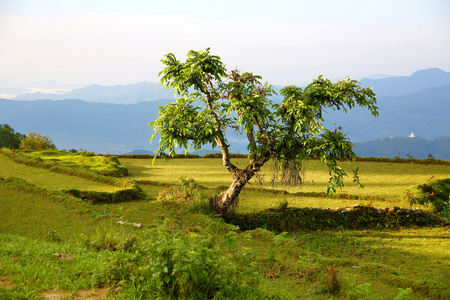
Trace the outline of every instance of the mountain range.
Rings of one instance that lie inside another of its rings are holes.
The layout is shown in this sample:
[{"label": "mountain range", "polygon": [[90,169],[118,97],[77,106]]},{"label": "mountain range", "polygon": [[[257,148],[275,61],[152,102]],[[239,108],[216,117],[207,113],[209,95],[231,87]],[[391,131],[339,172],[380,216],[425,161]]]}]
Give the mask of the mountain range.
[{"label": "mountain range", "polygon": [[169,99],[173,98],[173,90],[165,90],[160,84],[148,82],[141,82],[135,84],[110,86],[92,85],[80,88],[74,89],[69,92],[60,94],[36,92],[37,93],[27,93],[19,95],[13,98],[15,100],[39,100],[43,99],[48,100],[54,100],[77,99],[91,102],[125,104],[134,104],[145,101],[153,101],[163,99]]},{"label": "mountain range", "polygon": [[[141,83],[121,86],[106,86],[92,85],[75,89],[63,94],[30,93],[18,96],[12,100],[0,99],[0,123],[10,124],[17,132],[26,133],[31,130],[50,136],[59,149],[80,149],[102,153],[113,153],[120,154],[139,149],[151,150],[157,148],[157,139],[151,146],[148,141],[151,134],[147,124],[157,118],[159,105],[163,105],[173,100],[173,93],[156,83],[142,82]],[[407,77],[394,77],[375,79],[363,79],[359,81],[366,86],[372,86],[377,96],[380,116],[373,118],[367,110],[357,107],[347,113],[328,111],[325,116],[327,128],[340,127],[359,148],[362,143],[379,140],[389,137],[406,137],[412,133],[427,140],[437,139],[442,136],[450,136],[450,73],[437,69],[429,69],[416,72]],[[234,152],[245,153],[246,143],[238,137],[230,134],[230,143]],[[280,101],[278,96],[273,101]]]}]

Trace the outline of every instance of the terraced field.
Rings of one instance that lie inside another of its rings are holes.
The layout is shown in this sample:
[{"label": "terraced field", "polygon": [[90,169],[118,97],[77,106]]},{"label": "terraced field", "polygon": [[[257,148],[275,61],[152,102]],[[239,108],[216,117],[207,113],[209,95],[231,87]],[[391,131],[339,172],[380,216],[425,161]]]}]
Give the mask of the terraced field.
[{"label": "terraced field", "polygon": [[[450,177],[450,165],[434,165],[374,162],[360,162],[354,163],[354,167],[359,167],[359,178],[365,188],[361,189],[353,183],[351,177],[346,178],[344,188],[337,192],[338,198],[317,196],[326,192],[329,175],[324,165],[317,161],[312,160],[305,163],[305,169],[304,185],[297,187],[292,187],[273,184],[274,166],[270,162],[262,168],[259,177],[254,177],[241,194],[240,211],[245,212],[257,211],[278,205],[280,201],[288,201],[290,206],[299,207],[312,207],[331,208],[346,207],[358,204],[370,204],[378,208],[384,208],[394,205],[402,207],[410,207],[409,203],[403,199],[407,189],[430,180]],[[226,187],[232,183],[232,176],[225,170],[220,159],[204,158],[196,159],[182,159],[156,160],[153,165],[151,159],[120,159],[121,163],[129,169],[131,179],[147,184],[141,186],[151,194],[155,195],[153,184],[179,184],[181,177],[194,179],[197,183],[208,188]],[[232,161],[239,166],[245,166],[248,161],[244,157]],[[290,193],[284,195],[268,193],[267,190],[284,190]],[[349,174],[353,174],[349,165],[343,165]],[[361,199],[355,200],[353,196],[357,196]]]},{"label": "terraced field", "polygon": [[62,174],[45,169],[30,167],[16,162],[0,154],[0,177],[8,178],[13,177],[18,177],[26,180],[46,189],[56,191],[72,189],[77,189],[85,191],[110,192],[115,192],[123,189],[123,188],[110,185],[105,183],[93,181],[76,176]]},{"label": "terraced field", "polygon": [[[191,196],[208,205],[208,197],[230,183],[231,179],[218,159],[172,159],[167,161],[157,160],[153,166],[149,159],[120,159],[121,164],[129,169],[129,179],[136,180],[149,196],[138,200],[96,204],[57,191],[74,188],[84,191],[113,192],[121,189],[112,185],[17,163],[0,154],[0,177],[0,181],[0,299],[180,299],[168,296],[159,283],[165,280],[157,271],[180,259],[183,273],[167,273],[168,278],[195,281],[189,274],[202,274],[214,268],[211,277],[221,284],[232,284],[235,289],[222,299],[239,299],[244,296],[235,291],[251,291],[252,299],[393,299],[447,299],[450,295],[448,280],[450,276],[450,227],[400,228],[376,228],[352,230],[301,230],[297,232],[272,232],[262,229],[242,231],[209,212],[194,210],[188,204]],[[336,198],[323,196],[328,178],[326,170],[318,162],[311,161],[306,164],[305,184],[299,188],[272,186],[270,179],[273,173],[270,165],[262,171],[260,182],[254,181],[243,191],[239,211],[250,212],[278,205],[281,200],[289,200],[289,206],[341,207],[359,203],[370,203],[378,208],[394,205],[410,207],[402,198],[406,189],[434,178],[450,177],[449,166],[376,163],[358,163],[363,190],[353,186],[350,179]],[[197,190],[180,186],[180,177],[192,178],[205,188]],[[159,195],[169,195],[175,202],[154,201]],[[208,268],[200,267],[206,259],[215,262]],[[177,259],[163,261],[159,259],[171,254]],[[273,193],[282,189],[287,190],[289,194]],[[238,159],[237,163],[242,166],[246,160]]]}]

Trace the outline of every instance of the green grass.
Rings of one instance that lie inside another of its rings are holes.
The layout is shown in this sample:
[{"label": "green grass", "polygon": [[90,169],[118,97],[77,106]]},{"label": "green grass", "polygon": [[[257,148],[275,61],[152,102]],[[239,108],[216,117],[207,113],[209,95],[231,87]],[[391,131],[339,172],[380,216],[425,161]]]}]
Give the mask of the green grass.
[{"label": "green grass", "polygon": [[[287,200],[290,206],[301,207],[326,207],[331,208],[346,207],[358,204],[370,204],[378,208],[384,208],[393,205],[404,207],[410,207],[408,201],[404,198],[405,192],[408,188],[426,182],[431,178],[437,179],[450,177],[450,166],[444,165],[405,164],[373,162],[360,162],[354,163],[354,167],[359,167],[359,178],[365,188],[361,189],[352,182],[352,178],[348,177],[342,190],[338,190],[336,198],[317,197],[317,194],[325,193],[329,177],[326,166],[315,160],[306,162],[304,184],[299,187],[291,187],[271,184],[274,172],[273,164],[269,162],[262,169],[258,178],[252,179],[240,196],[241,200],[239,208],[241,212],[252,212],[266,209],[272,206],[277,206],[280,201]],[[178,184],[180,177],[191,178],[201,185],[210,188],[229,186],[232,180],[232,175],[225,170],[220,159],[198,158],[200,159],[182,159],[156,160],[153,166],[151,160],[141,159],[120,159],[121,163],[129,169],[130,178],[139,182],[146,181],[157,183]],[[287,190],[291,195],[275,194],[259,191],[260,188],[275,190]],[[242,167],[247,163],[247,159],[234,159],[234,163]],[[352,175],[351,168],[347,163],[342,166]],[[351,197],[345,197],[346,194],[361,197],[356,200]],[[422,208],[423,206],[415,205]]]},{"label": "green grass", "polygon": [[19,177],[28,181],[32,182],[37,185],[44,188],[55,191],[59,190],[76,189],[87,191],[110,192],[115,192],[124,188],[116,187],[106,183],[98,182],[75,176],[53,172],[51,170],[31,167],[13,161],[5,156],[0,154],[0,177],[8,178],[11,177]]},{"label": "green grass", "polygon": [[[218,218],[189,211],[182,205],[162,204],[155,201],[142,201],[93,205],[56,192],[59,188],[48,188],[52,173],[33,177],[39,169],[18,164],[24,168],[14,173],[25,179],[24,173],[35,185],[16,179],[0,180],[0,299],[40,299],[58,294],[69,299],[88,293],[100,293],[99,299],[136,299],[145,294],[149,300],[154,298],[143,281],[138,285],[134,275],[143,277],[151,262],[139,253],[146,253],[163,223],[167,223],[167,231],[177,236],[197,234],[203,237],[212,237],[224,255],[229,255],[236,267],[255,265],[261,287],[268,293],[288,293],[287,299],[373,299],[370,295],[383,299],[393,299],[401,290],[412,288],[412,299],[448,299],[450,295],[448,280],[450,276],[450,227],[397,229],[343,230],[275,234],[262,229],[242,232]],[[360,195],[374,199],[358,200],[275,194],[260,189],[255,183],[244,191],[240,205],[243,210],[255,210],[278,204],[280,200],[287,199],[291,206],[338,207],[368,201],[380,206],[398,205],[406,188],[426,182],[433,176],[437,179],[448,177],[449,167],[404,164],[359,163],[361,182],[367,187],[362,191],[347,184],[341,194]],[[129,169],[131,179],[155,183],[141,185],[153,200],[169,184],[180,184],[179,177],[193,178],[201,185],[210,188],[229,185],[231,179],[219,159],[171,160],[166,162],[158,160],[153,167],[150,160],[121,159],[121,163]],[[313,160],[307,164],[307,175],[315,180],[315,188],[305,185],[298,189],[287,189],[290,193],[323,192],[328,178],[326,171]],[[115,244],[119,251],[96,251],[92,245],[108,245]],[[132,241],[136,239],[130,251],[120,251],[123,242]],[[120,220],[129,223],[142,223],[142,228],[116,224]],[[9,160],[0,155],[0,176],[9,177],[1,174],[3,167]],[[208,189],[200,190],[208,196],[217,191]],[[265,189],[272,188],[267,179],[263,185]],[[271,174],[269,167],[262,172]],[[244,164],[246,160],[239,160],[239,165]],[[41,176],[43,181],[35,181]]]},{"label": "green grass", "polygon": [[71,168],[80,168],[97,173],[101,175],[121,177],[127,175],[127,169],[121,166],[119,160],[114,156],[110,156],[94,155],[94,153],[84,152],[73,153],[60,150],[44,150],[46,151],[23,152],[24,155],[31,157],[38,157],[47,162],[56,163],[63,166]]}]

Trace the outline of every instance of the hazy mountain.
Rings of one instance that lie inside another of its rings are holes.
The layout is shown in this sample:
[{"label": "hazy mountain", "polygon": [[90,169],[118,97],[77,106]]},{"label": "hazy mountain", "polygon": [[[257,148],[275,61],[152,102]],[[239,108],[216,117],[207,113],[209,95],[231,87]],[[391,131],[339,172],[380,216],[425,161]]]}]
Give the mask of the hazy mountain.
[{"label": "hazy mountain", "polygon": [[157,118],[158,112],[158,105],[164,105],[169,102],[164,100],[129,105],[117,104],[92,103],[78,100],[48,101],[50,100],[22,101],[0,99],[0,123],[7,123],[18,132],[26,134],[31,130],[51,137],[58,148],[63,149],[82,149],[102,153],[110,152],[119,154],[128,152],[137,149],[153,149],[157,146],[150,147],[149,140],[151,133],[147,124]]},{"label": "hazy mountain", "polygon": [[421,70],[414,73],[410,76],[404,76],[392,77],[377,79],[365,79],[359,80],[362,84],[369,87],[373,87],[375,93],[378,97],[385,96],[399,96],[406,95],[418,92],[422,90],[446,85],[450,84],[450,73],[437,68],[430,68],[432,69]]},{"label": "hazy mountain", "polygon": [[[51,96],[58,95],[69,92],[75,88],[79,88],[87,84],[80,84],[76,85],[70,84],[64,84],[56,81],[51,80],[47,81],[36,82],[20,83],[15,83],[7,81],[0,81],[0,98],[4,98],[13,99],[20,95],[24,94],[28,96],[23,96],[28,100],[45,99],[49,94],[51,98]],[[31,97],[28,95],[32,95]]]},{"label": "hazy mountain", "polygon": [[[163,105],[173,100],[150,101],[127,105],[120,104],[95,103],[78,100],[50,101],[48,100],[30,101],[0,100],[0,123],[5,123],[10,125],[18,132],[25,134],[29,131],[35,131],[45,135],[50,135],[58,147],[63,149],[80,148],[91,151],[121,153],[129,152],[135,149],[152,150],[156,148],[156,144],[151,145],[147,142],[151,133],[148,127],[148,123],[156,119],[158,114],[158,105]],[[450,108],[450,85],[429,89],[411,95],[399,97],[379,97],[378,101],[380,116],[376,118],[372,117],[367,110],[358,107],[345,114],[339,111],[325,113],[326,126],[331,129],[335,126],[342,126],[343,130],[354,143],[360,143],[392,136],[409,136],[412,132],[416,135],[429,140],[450,135],[450,119],[448,115]],[[245,153],[246,145],[239,136],[230,135],[229,140],[234,152]]]},{"label": "hazy mountain", "polygon": [[[146,101],[153,101],[163,99],[173,99],[173,91],[164,89],[159,83],[143,82],[134,84],[109,86],[91,85],[74,89],[69,92],[53,92],[59,88],[60,90],[68,89],[68,85],[64,85],[53,81],[27,84],[27,87],[13,91],[9,90],[2,91],[2,85],[0,82],[0,94],[8,95],[22,93],[14,98],[14,100],[38,100],[42,99],[51,100],[78,99],[91,102],[131,104]],[[368,77],[359,81],[366,86],[373,87],[377,97],[392,96],[401,96],[415,93],[424,89],[432,88],[450,84],[450,73],[436,68],[432,68],[415,72],[411,76],[385,77],[387,74],[376,74]],[[5,88],[18,87],[5,84]],[[34,92],[24,93],[34,87]],[[51,93],[45,91],[45,89],[54,89]],[[281,97],[276,95],[273,99],[277,100]],[[276,91],[283,87],[274,87]]]},{"label": "hazy mountain", "polygon": [[380,139],[359,144],[355,144],[355,152],[357,156],[366,157],[386,157],[393,158],[397,156],[403,158],[412,157],[422,159],[428,158],[430,156],[443,160],[450,160],[450,136],[444,136],[431,141],[418,137],[401,137]]},{"label": "hazy mountain", "polygon": [[39,99],[52,100],[77,99],[91,102],[106,103],[129,104],[133,104],[145,101],[152,101],[164,99],[173,98],[173,91],[169,89],[165,90],[160,84],[147,82],[143,82],[135,84],[109,86],[91,85],[81,88],[75,89],[67,93],[59,94],[29,93],[21,95],[14,98],[14,100],[41,100]]},{"label": "hazy mountain", "polygon": [[[156,149],[156,143],[150,147],[148,140],[151,133],[147,124],[157,118],[158,106],[174,100],[172,92],[155,83],[143,82],[136,84],[109,87],[94,85],[76,89],[65,95],[53,95],[54,99],[62,99],[71,95],[74,99],[83,98],[87,101],[75,100],[53,101],[46,100],[36,101],[0,100],[0,123],[9,124],[17,131],[25,134],[29,131],[35,131],[51,137],[59,148],[68,149],[75,148],[98,152],[126,153],[136,149],[151,150]],[[381,79],[366,79],[361,81],[366,85],[373,85],[377,96],[380,116],[374,119],[366,109],[356,107],[346,114],[339,111],[325,111],[326,127],[331,128],[341,126],[353,143],[362,143],[372,140],[383,139],[390,136],[408,136],[412,133],[429,140],[444,136],[450,136],[450,73],[437,69],[419,71],[408,77],[393,77]],[[246,143],[238,136],[230,135],[229,139],[233,152],[246,153]],[[27,94],[30,100],[35,96],[50,98],[48,94]],[[401,94],[401,96],[383,96],[383,93]],[[273,101],[282,101],[278,95]],[[136,104],[111,104],[110,102]],[[281,87],[275,87],[276,91]],[[440,85],[436,87],[429,86]]]},{"label": "hazy mountain", "polygon": [[356,107],[346,114],[341,112],[331,112],[325,116],[327,126],[332,127],[336,122],[336,126],[342,126],[344,132],[347,132],[349,137],[355,142],[359,142],[392,136],[407,136],[413,132],[416,136],[420,136],[429,139],[434,139],[441,136],[450,135],[450,120],[449,116],[450,108],[450,84],[442,87],[428,89],[409,95],[398,97],[378,97],[379,117],[375,118],[371,116],[368,110],[358,107]]}]

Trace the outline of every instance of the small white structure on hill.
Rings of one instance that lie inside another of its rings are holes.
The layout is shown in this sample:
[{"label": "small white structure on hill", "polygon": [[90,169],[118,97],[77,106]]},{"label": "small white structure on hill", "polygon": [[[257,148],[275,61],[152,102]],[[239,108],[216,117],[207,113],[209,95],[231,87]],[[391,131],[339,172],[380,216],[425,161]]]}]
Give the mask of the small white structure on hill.
[{"label": "small white structure on hill", "polygon": [[414,133],[412,133],[408,136],[411,138],[414,138],[415,137]]}]

